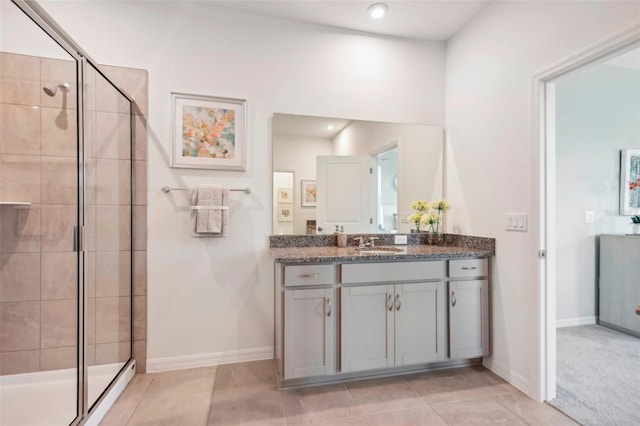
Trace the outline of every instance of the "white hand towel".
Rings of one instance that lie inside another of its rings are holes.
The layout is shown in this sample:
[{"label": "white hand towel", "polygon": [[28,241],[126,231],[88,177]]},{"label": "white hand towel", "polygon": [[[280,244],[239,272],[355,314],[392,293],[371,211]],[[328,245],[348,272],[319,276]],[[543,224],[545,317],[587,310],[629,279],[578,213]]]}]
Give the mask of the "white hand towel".
[{"label": "white hand towel", "polygon": [[[194,209],[191,214],[193,232],[199,235],[222,236],[226,236],[228,232],[228,197],[229,189],[225,187],[214,185],[197,185],[199,186],[190,188],[190,201],[192,206],[203,208]],[[226,207],[225,209],[215,208],[217,207]]]}]

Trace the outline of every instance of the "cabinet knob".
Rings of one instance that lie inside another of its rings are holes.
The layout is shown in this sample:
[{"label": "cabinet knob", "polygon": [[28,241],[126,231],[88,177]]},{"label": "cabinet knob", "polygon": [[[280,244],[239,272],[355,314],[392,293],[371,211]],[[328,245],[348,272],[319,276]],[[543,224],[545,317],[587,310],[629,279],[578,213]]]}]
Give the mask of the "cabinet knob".
[{"label": "cabinet knob", "polygon": [[390,313],[393,309],[393,300],[391,295],[389,293],[387,296],[387,308]]},{"label": "cabinet knob", "polygon": [[399,294],[396,294],[395,298],[395,302],[396,310],[399,311],[401,307],[401,302]]},{"label": "cabinet knob", "polygon": [[331,300],[328,296],[326,299],[327,309],[327,317],[330,317],[332,312],[332,307]]},{"label": "cabinet knob", "polygon": [[455,307],[456,303],[456,301],[455,292],[452,292],[451,299],[452,306]]}]

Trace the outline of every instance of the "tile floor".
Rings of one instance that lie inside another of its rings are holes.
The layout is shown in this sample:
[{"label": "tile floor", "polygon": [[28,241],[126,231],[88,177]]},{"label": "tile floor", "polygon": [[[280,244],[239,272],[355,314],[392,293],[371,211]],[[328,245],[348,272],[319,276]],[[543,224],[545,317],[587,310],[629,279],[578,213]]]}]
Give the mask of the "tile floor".
[{"label": "tile floor", "polygon": [[276,386],[273,362],[269,360],[152,374],[137,374],[102,421],[101,426],[147,425],[204,426],[222,425],[281,426],[314,424],[320,426],[399,425],[577,425],[573,421],[546,404],[533,401],[496,375],[481,367],[468,367],[417,374],[279,391]]}]

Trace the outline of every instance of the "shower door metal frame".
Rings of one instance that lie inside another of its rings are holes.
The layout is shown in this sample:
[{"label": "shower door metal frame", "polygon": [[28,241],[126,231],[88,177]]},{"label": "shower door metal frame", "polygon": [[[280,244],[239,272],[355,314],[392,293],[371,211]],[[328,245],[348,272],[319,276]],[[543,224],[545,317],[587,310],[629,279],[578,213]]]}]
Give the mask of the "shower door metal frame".
[{"label": "shower door metal frame", "polygon": [[[78,425],[86,421],[92,408],[99,406],[117,382],[134,363],[133,352],[133,256],[134,222],[133,218],[134,164],[133,152],[134,130],[133,100],[110,80],[101,69],[101,68],[53,19],[35,0],[10,0],[76,61],[77,87],[77,122],[78,184],[77,227],[73,237],[78,261],[77,265],[78,277],[78,318],[77,397],[76,416],[69,426]],[[130,357],[90,408],[88,402],[88,368],[85,351],[87,340],[87,315],[88,295],[86,291],[87,281],[85,277],[86,253],[85,221],[86,205],[86,157],[84,131],[85,92],[84,87],[85,69],[89,64],[129,102],[130,128],[130,205],[131,209],[130,226],[131,247],[130,252],[131,269],[130,276]]]}]

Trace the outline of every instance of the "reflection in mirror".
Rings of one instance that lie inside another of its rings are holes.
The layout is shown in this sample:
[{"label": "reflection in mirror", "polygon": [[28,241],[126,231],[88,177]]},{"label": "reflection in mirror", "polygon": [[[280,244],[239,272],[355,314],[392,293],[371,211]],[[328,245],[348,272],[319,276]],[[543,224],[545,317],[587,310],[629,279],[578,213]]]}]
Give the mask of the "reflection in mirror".
[{"label": "reflection in mirror", "polygon": [[294,171],[273,171],[273,233],[286,235],[294,233],[293,220],[294,216],[293,211],[293,188],[295,177]]},{"label": "reflection in mirror", "polygon": [[[274,172],[274,211],[273,234],[309,234],[311,229],[320,234],[333,234],[336,225],[343,226],[346,233],[409,233],[411,226],[406,219],[411,212],[411,203],[417,199],[431,200],[443,197],[443,128],[436,126],[401,124],[283,114],[273,114],[273,171],[293,171],[292,221],[286,226],[278,222],[277,191],[280,185]],[[310,205],[302,198],[302,182],[317,181],[317,202]]]}]

